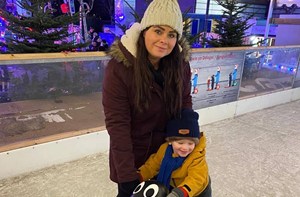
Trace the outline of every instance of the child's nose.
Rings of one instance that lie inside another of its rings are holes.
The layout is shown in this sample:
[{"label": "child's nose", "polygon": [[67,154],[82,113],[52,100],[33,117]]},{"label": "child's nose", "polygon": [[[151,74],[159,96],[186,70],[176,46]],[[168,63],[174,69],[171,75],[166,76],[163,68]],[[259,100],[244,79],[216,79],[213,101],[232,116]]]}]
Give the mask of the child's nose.
[{"label": "child's nose", "polygon": [[183,145],[182,148],[182,150],[186,151],[187,149],[188,151],[188,145]]}]

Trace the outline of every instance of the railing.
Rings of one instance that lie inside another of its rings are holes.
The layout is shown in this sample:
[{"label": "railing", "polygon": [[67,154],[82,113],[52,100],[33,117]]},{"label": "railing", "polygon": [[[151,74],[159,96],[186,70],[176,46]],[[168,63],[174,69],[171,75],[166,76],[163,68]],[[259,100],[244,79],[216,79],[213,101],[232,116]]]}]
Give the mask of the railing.
[{"label": "railing", "polygon": [[[74,53],[28,54],[0,54],[0,63],[1,80],[0,87],[0,152],[74,136],[80,135],[105,129],[101,98],[102,82],[105,67],[110,58],[101,52],[79,52]],[[300,46],[289,46],[285,47],[264,47],[254,48],[250,47],[226,48],[193,49],[191,58],[192,82],[195,82],[196,91],[191,90],[194,109],[201,109],[252,97],[300,87],[299,61],[300,53]],[[194,77],[197,71],[198,77]]]}]

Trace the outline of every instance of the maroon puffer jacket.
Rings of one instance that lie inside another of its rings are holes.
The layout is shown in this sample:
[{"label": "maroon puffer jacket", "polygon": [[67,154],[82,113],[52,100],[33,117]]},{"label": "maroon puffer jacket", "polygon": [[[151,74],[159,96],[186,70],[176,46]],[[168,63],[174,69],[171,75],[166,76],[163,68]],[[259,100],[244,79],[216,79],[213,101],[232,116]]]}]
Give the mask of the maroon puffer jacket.
[{"label": "maroon puffer jacket", "polygon": [[[136,112],[134,104],[134,95],[135,91],[133,83],[133,72],[132,67],[133,57],[120,42],[113,45],[111,54],[112,58],[109,62],[105,71],[105,75],[103,85],[103,104],[105,116],[106,128],[110,136],[109,164],[110,166],[110,176],[111,180],[117,183],[129,182],[138,179],[136,171],[147,159],[153,153],[157,151],[159,147],[165,140],[164,130],[167,119],[163,99],[161,87],[153,81],[151,88],[152,92],[149,110],[145,113],[140,113]],[[184,66],[184,77],[183,108],[192,108],[192,104],[190,92],[191,88],[190,80],[191,74],[188,61]]]}]

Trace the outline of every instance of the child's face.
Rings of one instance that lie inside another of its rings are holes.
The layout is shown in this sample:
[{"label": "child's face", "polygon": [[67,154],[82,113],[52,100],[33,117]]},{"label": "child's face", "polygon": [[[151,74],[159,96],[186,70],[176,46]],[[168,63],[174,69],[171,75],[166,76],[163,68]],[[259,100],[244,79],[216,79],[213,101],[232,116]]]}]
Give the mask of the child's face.
[{"label": "child's face", "polygon": [[186,157],[194,150],[195,146],[195,145],[194,141],[187,139],[181,139],[183,140],[178,140],[171,142],[174,153],[180,156],[181,157]]}]

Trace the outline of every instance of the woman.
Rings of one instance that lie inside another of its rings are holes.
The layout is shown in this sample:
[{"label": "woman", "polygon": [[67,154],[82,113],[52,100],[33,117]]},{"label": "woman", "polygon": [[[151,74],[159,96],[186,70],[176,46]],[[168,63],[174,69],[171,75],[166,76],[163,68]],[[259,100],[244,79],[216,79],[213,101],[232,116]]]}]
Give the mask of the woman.
[{"label": "woman", "polygon": [[120,41],[115,42],[111,48],[110,54],[112,58],[108,64],[105,73],[103,85],[103,104],[105,116],[106,127],[110,137],[110,151],[109,155],[110,173],[110,179],[118,184],[118,197],[130,197],[134,189],[139,183],[139,177],[136,170],[145,162],[152,153],[156,152],[165,139],[165,126],[168,119],[180,116],[181,109],[186,108],[192,108],[192,104],[190,92],[191,86],[191,73],[188,61],[189,60],[188,45],[182,41],[179,46],[179,40],[182,36],[183,27],[182,22],[182,15],[178,4],[176,0],[154,0],[148,7],[140,24],[136,23],[131,26],[122,37]]}]

